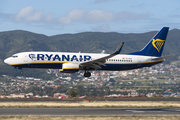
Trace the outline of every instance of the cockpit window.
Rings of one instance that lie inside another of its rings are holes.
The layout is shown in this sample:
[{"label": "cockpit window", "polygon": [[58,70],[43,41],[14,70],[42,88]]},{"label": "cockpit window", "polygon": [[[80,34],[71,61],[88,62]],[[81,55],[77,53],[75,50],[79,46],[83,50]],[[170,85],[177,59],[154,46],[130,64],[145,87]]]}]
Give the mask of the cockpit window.
[{"label": "cockpit window", "polygon": [[11,56],[14,58],[15,58],[19,57],[16,55]]}]

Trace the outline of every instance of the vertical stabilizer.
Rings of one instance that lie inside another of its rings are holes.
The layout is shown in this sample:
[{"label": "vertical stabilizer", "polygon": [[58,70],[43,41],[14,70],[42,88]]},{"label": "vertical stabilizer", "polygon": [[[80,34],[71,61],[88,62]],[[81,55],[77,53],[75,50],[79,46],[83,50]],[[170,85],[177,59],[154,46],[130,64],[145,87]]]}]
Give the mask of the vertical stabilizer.
[{"label": "vertical stabilizer", "polygon": [[143,49],[137,52],[131,53],[129,54],[132,55],[138,55],[151,56],[160,57],[162,53],[165,43],[169,28],[170,27],[163,27],[149,42]]}]

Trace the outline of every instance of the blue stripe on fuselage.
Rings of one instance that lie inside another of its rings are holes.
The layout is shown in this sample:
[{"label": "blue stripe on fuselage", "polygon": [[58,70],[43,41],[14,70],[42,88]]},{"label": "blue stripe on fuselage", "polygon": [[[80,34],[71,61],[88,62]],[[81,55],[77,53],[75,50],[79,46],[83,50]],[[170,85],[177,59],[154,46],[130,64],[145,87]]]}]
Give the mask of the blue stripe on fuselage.
[{"label": "blue stripe on fuselage", "polygon": [[[149,67],[162,62],[164,61],[155,61],[157,62],[141,63],[132,63],[130,64],[126,63],[128,64],[124,63],[105,63],[106,66],[99,66],[102,68],[97,70],[101,70],[113,70],[111,71],[127,70],[135,69],[145,67]],[[20,68],[38,68],[53,69],[62,69],[62,64],[64,63],[38,63],[34,64],[32,63],[28,63],[26,64],[20,64],[12,65],[12,66]],[[90,69],[85,69],[88,70],[96,70],[93,68],[88,68]]]}]

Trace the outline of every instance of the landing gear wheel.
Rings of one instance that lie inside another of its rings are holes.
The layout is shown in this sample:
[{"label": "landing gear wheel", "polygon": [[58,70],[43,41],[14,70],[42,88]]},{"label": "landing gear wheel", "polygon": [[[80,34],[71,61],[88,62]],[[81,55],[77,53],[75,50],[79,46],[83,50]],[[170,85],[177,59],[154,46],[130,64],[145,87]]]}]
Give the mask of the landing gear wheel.
[{"label": "landing gear wheel", "polygon": [[91,75],[91,73],[90,72],[86,72],[85,70],[84,77],[90,77]]}]

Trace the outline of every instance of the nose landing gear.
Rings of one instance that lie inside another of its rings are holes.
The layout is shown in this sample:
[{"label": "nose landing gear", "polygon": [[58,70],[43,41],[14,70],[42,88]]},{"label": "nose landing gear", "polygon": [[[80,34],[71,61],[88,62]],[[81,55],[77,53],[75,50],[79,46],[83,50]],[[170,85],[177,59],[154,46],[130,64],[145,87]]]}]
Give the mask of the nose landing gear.
[{"label": "nose landing gear", "polygon": [[84,76],[85,77],[90,77],[91,75],[92,74],[88,71],[85,71]]}]

